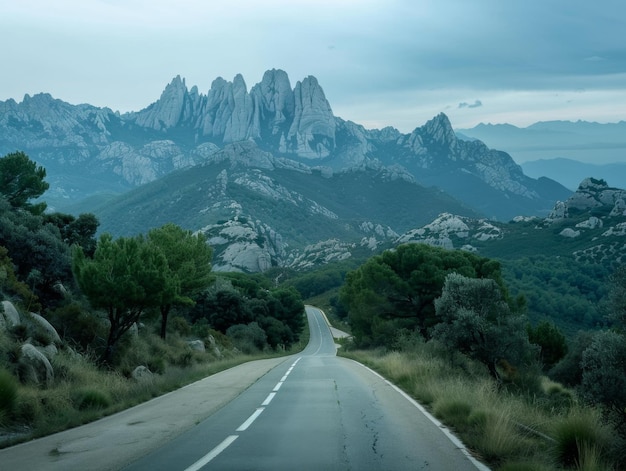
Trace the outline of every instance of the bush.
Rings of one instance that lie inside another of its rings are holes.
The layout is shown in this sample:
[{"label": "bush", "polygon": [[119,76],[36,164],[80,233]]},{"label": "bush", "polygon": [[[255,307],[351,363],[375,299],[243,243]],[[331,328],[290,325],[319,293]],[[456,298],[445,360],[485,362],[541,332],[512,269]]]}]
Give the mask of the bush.
[{"label": "bush", "polygon": [[235,347],[245,354],[252,354],[263,350],[267,345],[267,337],[265,333],[255,321],[247,325],[235,325],[229,328],[226,333],[232,340]]},{"label": "bush", "polygon": [[97,338],[105,338],[106,334],[105,324],[97,316],[90,312],[80,304],[72,301],[71,303],[61,306],[51,312],[50,317],[50,321],[65,341],[74,343],[80,346],[82,350],[86,350],[90,347],[95,347]]},{"label": "bush", "polygon": [[555,440],[553,447],[553,456],[560,465],[568,467],[581,467],[583,463],[588,462],[593,458],[597,462],[597,457],[609,448],[611,439],[609,433],[601,424],[600,415],[597,411],[588,408],[574,410],[568,415],[555,423],[552,435]]},{"label": "bush", "polygon": [[468,424],[470,415],[472,411],[472,407],[468,403],[457,400],[443,400],[437,402],[434,407],[434,415],[440,419],[445,423],[450,425],[458,429],[465,428]]},{"label": "bush", "polygon": [[75,396],[73,402],[79,410],[94,409],[105,409],[111,405],[111,400],[105,392],[95,389],[84,389],[75,393]]},{"label": "bush", "polygon": [[0,414],[9,414],[13,409],[16,402],[18,391],[18,381],[13,375],[4,369],[0,369]]}]

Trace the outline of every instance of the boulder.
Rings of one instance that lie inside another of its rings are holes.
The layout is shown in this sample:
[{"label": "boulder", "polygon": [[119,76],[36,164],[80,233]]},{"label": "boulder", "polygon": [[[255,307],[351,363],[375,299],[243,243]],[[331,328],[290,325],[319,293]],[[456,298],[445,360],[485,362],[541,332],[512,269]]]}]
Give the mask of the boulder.
[{"label": "boulder", "polygon": [[58,354],[58,349],[54,344],[50,344],[44,347],[36,347],[38,351],[39,351],[45,355],[50,361]]},{"label": "boulder", "polygon": [[580,231],[577,231],[571,228],[566,228],[561,231],[559,235],[569,238],[575,238],[579,236],[580,236]]},{"label": "boulder", "polygon": [[2,308],[0,311],[0,328],[9,329],[21,324],[21,319],[19,314],[17,310],[13,304],[9,301],[2,301]]},{"label": "boulder", "polygon": [[32,384],[50,386],[54,379],[54,371],[49,359],[32,344],[27,343],[21,346],[18,364],[18,369],[20,378],[23,382]]},{"label": "boulder", "polygon": [[212,335],[209,335],[208,338],[209,344],[214,354],[217,358],[222,358],[222,353],[217,345],[217,343],[215,339]]},{"label": "boulder", "polygon": [[52,343],[59,345],[62,341],[58,333],[54,327],[44,318],[41,315],[31,312],[30,317],[36,326],[43,330],[48,337]]},{"label": "boulder", "polygon": [[192,350],[201,352],[205,352],[206,351],[204,342],[201,340],[191,340],[193,341],[188,341],[188,344]]},{"label": "boulder", "polygon": [[149,369],[149,368],[143,365],[139,365],[141,366],[136,367],[131,374],[131,377],[137,381],[150,380],[152,379],[154,375]]}]

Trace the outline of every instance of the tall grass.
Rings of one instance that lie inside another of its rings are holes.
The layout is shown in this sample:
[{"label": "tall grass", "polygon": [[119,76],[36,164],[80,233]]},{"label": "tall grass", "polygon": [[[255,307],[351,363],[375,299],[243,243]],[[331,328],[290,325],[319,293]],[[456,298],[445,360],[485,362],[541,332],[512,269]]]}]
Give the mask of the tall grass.
[{"label": "tall grass", "polygon": [[443,351],[437,344],[418,342],[400,345],[401,351],[347,351],[342,354],[368,365],[399,386],[430,410],[432,414],[454,431],[474,454],[494,469],[507,471],[575,469],[583,470],[612,469],[606,455],[610,439],[597,411],[578,405],[574,393],[551,381],[542,381],[540,393],[524,394],[519,389],[509,390],[497,384],[488,374],[485,368],[466,359]]}]

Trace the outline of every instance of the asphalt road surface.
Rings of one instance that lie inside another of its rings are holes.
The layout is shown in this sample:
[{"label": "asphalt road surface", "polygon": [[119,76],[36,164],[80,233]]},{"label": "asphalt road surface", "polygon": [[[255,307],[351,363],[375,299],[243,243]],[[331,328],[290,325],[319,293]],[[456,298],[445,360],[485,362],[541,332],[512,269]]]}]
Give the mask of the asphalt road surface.
[{"label": "asphalt road surface", "polygon": [[[123,470],[128,471],[267,470],[278,471],[385,470],[488,470],[485,466],[473,459],[461,443],[416,403],[383,378],[358,363],[336,356],[336,346],[323,313],[316,308],[306,307],[311,333],[310,341],[303,353],[283,358],[251,362],[214,375],[174,392],[93,423],[6,449],[0,451],[0,470],[101,471]],[[341,334],[333,330],[335,337]]]},{"label": "asphalt road surface", "polygon": [[462,449],[412,402],[382,378],[355,362],[336,356],[336,346],[322,312],[314,307],[307,307],[311,336],[308,346],[301,354],[287,359],[261,378],[236,399],[188,432],[124,469],[128,471],[161,470],[195,471],[200,469],[215,470],[421,470],[483,470]]}]

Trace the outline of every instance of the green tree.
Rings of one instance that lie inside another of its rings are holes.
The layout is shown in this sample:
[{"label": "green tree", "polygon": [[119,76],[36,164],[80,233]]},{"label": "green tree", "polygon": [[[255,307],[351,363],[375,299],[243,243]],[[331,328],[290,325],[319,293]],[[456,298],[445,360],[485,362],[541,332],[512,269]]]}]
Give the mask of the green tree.
[{"label": "green tree", "polygon": [[297,340],[304,326],[304,305],[298,291],[292,287],[287,288],[282,288],[271,291],[271,298],[277,302],[271,303],[269,307],[270,311],[274,317],[285,324],[291,331],[293,336],[293,340]]},{"label": "green tree", "polygon": [[589,347],[583,352],[581,364],[582,372],[581,389],[585,397],[594,403],[601,403],[609,408],[619,416],[623,427],[626,421],[626,338],[617,332],[609,331],[602,331],[595,334]]},{"label": "green tree", "polygon": [[160,250],[141,236],[130,238],[119,238],[115,240],[108,234],[103,234],[99,240],[93,258],[87,258],[80,246],[75,249],[73,255],[73,271],[79,286],[95,309],[105,309],[109,322],[109,332],[104,352],[101,357],[101,363],[111,363],[114,346],[133,324],[138,322],[147,309],[159,306],[164,294],[177,288],[169,270],[166,258]]},{"label": "green tree", "polygon": [[253,321],[252,313],[250,312],[248,304],[240,292],[233,288],[227,289],[213,290],[202,298],[202,309],[207,315],[209,323],[213,328],[225,334],[229,327],[239,324],[247,324]]},{"label": "green tree", "polygon": [[44,222],[55,226],[60,230],[61,237],[66,244],[70,246],[76,244],[80,246],[87,256],[92,256],[97,245],[97,241],[95,237],[99,223],[95,215],[91,213],[86,213],[80,214],[77,218],[70,214],[58,213],[44,214]]},{"label": "green tree", "polygon": [[163,291],[160,300],[161,326],[160,336],[164,339],[166,338],[167,321],[172,305],[192,305],[196,302],[192,299],[212,282],[211,268],[212,250],[207,244],[205,237],[201,234],[194,235],[191,231],[185,230],[174,224],[169,223],[160,228],[151,230],[148,234],[148,240],[161,250],[166,259],[171,276],[177,280],[179,288],[177,291]]},{"label": "green tree", "polygon": [[41,203],[34,205],[28,201],[39,197],[49,188],[49,184],[43,180],[46,176],[46,170],[29,159],[29,158],[24,152],[16,152],[8,154],[0,159],[0,193],[9,203],[12,207],[17,208],[26,209],[36,214],[42,214],[46,207],[46,203]]},{"label": "green tree", "polygon": [[546,321],[542,321],[534,328],[530,325],[526,326],[530,343],[540,346],[540,355],[543,365],[546,370],[551,368],[563,358],[564,358],[568,351],[567,343],[565,337],[557,327],[552,322]]},{"label": "green tree", "polygon": [[348,273],[340,294],[341,305],[347,310],[355,339],[362,344],[373,344],[378,345],[392,342],[396,333],[404,329],[417,330],[426,338],[429,334],[429,329],[439,321],[435,313],[434,300],[440,295],[447,274],[454,272],[473,278],[491,278],[504,289],[498,262],[464,251],[443,249],[422,244],[406,244],[373,257],[356,270]]},{"label": "green tree", "polygon": [[626,264],[616,269],[610,278],[610,286],[608,296],[609,319],[613,322],[615,329],[626,335]]},{"label": "green tree", "polygon": [[502,289],[494,280],[470,278],[456,273],[447,275],[441,297],[435,300],[436,315],[442,320],[432,330],[432,337],[440,341],[449,348],[457,350],[486,365],[493,378],[500,380],[498,365],[506,364],[517,368],[529,357],[534,350],[530,344],[524,326],[525,318],[511,311],[509,306],[503,295]]},{"label": "green tree", "polygon": [[55,287],[59,282],[65,284],[72,281],[71,262],[71,256],[69,248],[61,238],[58,228],[51,224],[45,224],[42,216],[18,209],[12,208],[4,198],[0,198],[0,242],[7,250],[15,266],[15,272],[19,280],[27,283],[46,308],[53,308],[60,297]]}]

